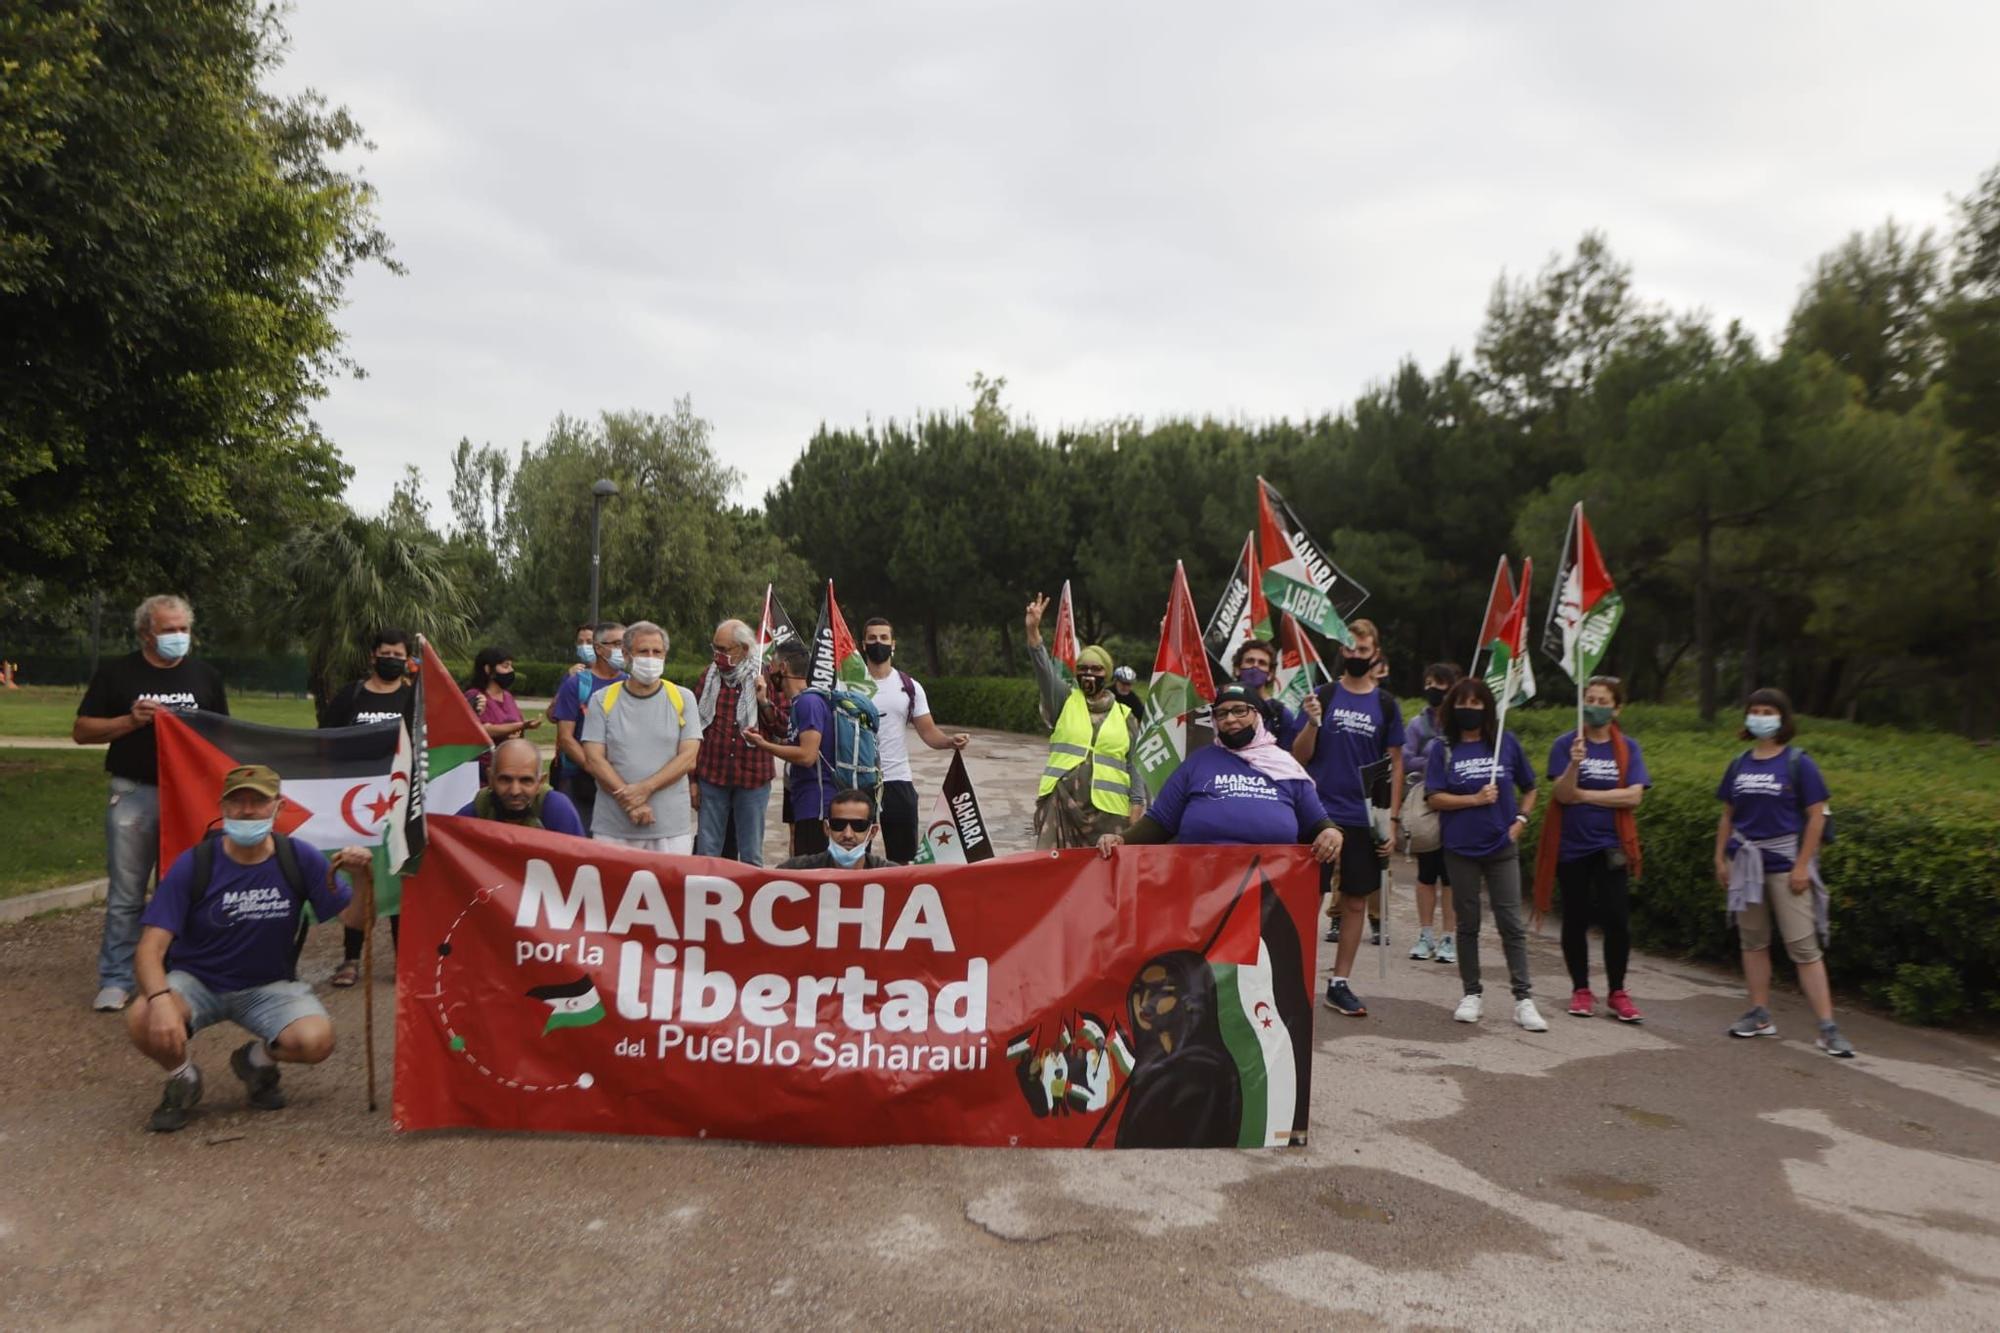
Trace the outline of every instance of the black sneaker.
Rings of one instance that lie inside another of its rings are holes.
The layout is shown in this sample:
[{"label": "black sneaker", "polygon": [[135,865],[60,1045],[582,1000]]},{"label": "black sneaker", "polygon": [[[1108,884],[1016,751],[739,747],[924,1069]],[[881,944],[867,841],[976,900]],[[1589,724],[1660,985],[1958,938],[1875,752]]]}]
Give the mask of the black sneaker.
[{"label": "black sneaker", "polygon": [[1359,1018],[1367,1015],[1366,1007],[1345,981],[1335,981],[1330,978],[1324,999],[1326,1006],[1345,1016]]},{"label": "black sneaker", "polygon": [[259,1110],[276,1110],[286,1107],[286,1098],[279,1086],[280,1072],[275,1064],[261,1067],[251,1064],[249,1054],[258,1042],[252,1040],[232,1053],[230,1062],[232,1071],[244,1083],[249,1105]]},{"label": "black sneaker", "polygon": [[190,1066],[188,1077],[175,1076],[167,1079],[161,1101],[152,1114],[147,1128],[154,1132],[174,1132],[184,1128],[190,1117],[190,1112],[200,1101],[204,1089],[199,1068]]}]

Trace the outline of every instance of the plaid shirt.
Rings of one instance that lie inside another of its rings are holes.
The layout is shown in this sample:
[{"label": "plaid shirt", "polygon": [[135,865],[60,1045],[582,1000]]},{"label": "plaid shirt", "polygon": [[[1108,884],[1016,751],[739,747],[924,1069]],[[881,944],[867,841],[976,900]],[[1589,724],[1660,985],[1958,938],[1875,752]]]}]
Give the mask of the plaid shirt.
[{"label": "plaid shirt", "polygon": [[[769,785],[774,780],[774,761],[769,754],[745,741],[735,724],[740,688],[724,680],[718,687],[714,722],[704,728],[694,774],[699,782],[727,788],[750,789]],[[759,706],[759,730],[772,740],[786,736],[789,726],[789,702],[781,697]],[[697,698],[706,686],[706,671],[695,687]]]}]

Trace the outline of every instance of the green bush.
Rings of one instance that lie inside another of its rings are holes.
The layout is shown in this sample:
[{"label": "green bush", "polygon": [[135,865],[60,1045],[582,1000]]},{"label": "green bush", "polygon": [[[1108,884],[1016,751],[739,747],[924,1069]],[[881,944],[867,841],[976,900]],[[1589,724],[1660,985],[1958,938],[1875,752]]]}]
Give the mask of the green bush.
[{"label": "green bush", "polygon": [[[1944,1022],[1972,1007],[2000,1011],[2000,755],[1949,736],[1804,718],[1797,743],[1815,758],[1827,777],[1839,838],[1821,857],[1829,889],[1832,936],[1826,959],[1836,986],[1888,1005],[1914,1021]],[[1647,873],[1632,895],[1635,943],[1659,952],[1718,961],[1734,960],[1739,951],[1712,868],[1718,785],[1729,760],[1748,745],[1736,737],[1734,718],[1702,724],[1691,708],[1635,705],[1624,714],[1626,732],[1642,744],[1654,785],[1638,815]],[[1560,709],[1527,709],[1509,714],[1509,728],[1520,735],[1538,772],[1545,772],[1550,743],[1574,723],[1574,713]],[[1523,845],[1530,866],[1542,818],[1538,813]]]},{"label": "green bush", "polygon": [[930,679],[923,682],[934,718],[945,728],[974,727],[1045,736],[1048,729],[1039,716],[1038,689],[1032,677],[1017,677],[949,677]]}]

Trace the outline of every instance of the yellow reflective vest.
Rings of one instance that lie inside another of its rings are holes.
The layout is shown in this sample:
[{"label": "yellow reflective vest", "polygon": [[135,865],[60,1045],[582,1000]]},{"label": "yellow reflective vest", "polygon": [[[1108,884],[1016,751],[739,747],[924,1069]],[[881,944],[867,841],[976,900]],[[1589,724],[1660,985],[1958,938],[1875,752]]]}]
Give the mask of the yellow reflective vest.
[{"label": "yellow reflective vest", "polygon": [[1082,692],[1072,688],[1052,732],[1048,759],[1038,787],[1038,798],[1049,795],[1064,775],[1089,758],[1094,763],[1089,796],[1094,807],[1109,814],[1129,815],[1131,802],[1129,709],[1116,701],[1094,733],[1091,714]]}]

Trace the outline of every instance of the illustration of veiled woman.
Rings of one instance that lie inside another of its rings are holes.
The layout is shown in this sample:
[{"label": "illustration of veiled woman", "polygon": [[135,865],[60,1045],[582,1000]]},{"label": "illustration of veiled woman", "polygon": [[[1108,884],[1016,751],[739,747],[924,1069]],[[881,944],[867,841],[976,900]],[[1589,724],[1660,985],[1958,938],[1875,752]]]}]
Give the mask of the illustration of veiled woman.
[{"label": "illustration of veiled woman", "polygon": [[1156,955],[1140,969],[1127,994],[1127,1016],[1132,1036],[1134,1065],[1115,1139],[1117,1148],[1229,1147],[1237,1144],[1242,1110],[1239,1072],[1222,1038],[1214,977],[1203,955],[1188,949]]}]

